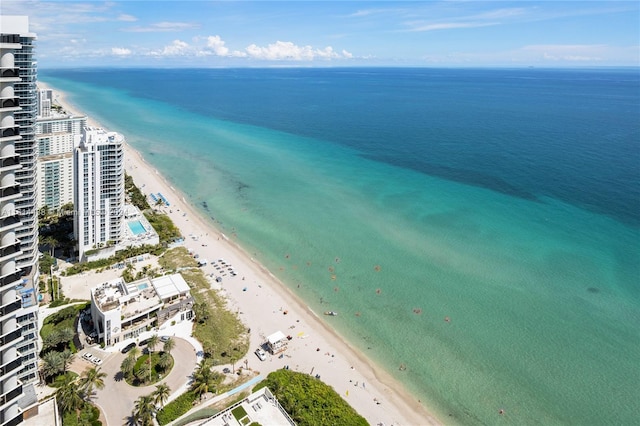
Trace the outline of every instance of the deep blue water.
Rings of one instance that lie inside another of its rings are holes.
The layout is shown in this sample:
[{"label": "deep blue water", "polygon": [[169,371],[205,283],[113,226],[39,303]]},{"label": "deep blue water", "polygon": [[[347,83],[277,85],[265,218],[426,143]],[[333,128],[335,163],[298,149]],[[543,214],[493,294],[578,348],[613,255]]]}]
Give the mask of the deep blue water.
[{"label": "deep blue water", "polygon": [[[565,70],[348,69],[110,70],[45,70],[40,79],[66,92],[69,100],[113,131],[118,132],[211,220],[294,291],[317,313],[329,309],[341,312],[328,324],[403,384],[446,421],[468,424],[494,424],[500,407],[508,411],[499,421],[512,424],[635,424],[640,410],[640,244],[640,78],[637,69]],[[406,365],[405,373],[397,373],[401,363]]]},{"label": "deep blue water", "polygon": [[259,69],[171,70],[47,71],[42,75],[60,76],[80,82],[94,82],[128,92],[133,96],[167,102],[196,113],[334,142],[354,148],[366,157],[423,173],[532,200],[550,197],[597,212],[636,226],[640,225],[640,75],[637,69],[540,70],[536,69],[497,70],[472,69]]}]

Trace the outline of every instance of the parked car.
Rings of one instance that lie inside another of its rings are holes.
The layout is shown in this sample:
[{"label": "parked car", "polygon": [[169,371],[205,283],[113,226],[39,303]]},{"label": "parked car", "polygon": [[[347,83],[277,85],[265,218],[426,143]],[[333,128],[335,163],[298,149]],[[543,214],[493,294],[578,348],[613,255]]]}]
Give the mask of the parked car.
[{"label": "parked car", "polygon": [[169,336],[161,336],[160,339],[160,341],[165,342],[171,339],[171,337]]},{"label": "parked car", "polygon": [[223,373],[227,374],[231,373],[231,370],[230,369],[225,367],[223,370]]},{"label": "parked car", "polygon": [[141,346],[147,345],[150,339],[146,338],[148,339],[145,339],[141,341],[140,341],[138,345]]},{"label": "parked car", "polygon": [[130,343],[121,350],[121,353],[125,354],[132,350],[137,345],[134,343]]},{"label": "parked car", "polygon": [[265,361],[266,359],[266,354],[264,350],[260,348],[259,348],[254,352],[261,361]]},{"label": "parked car", "polygon": [[82,356],[85,360],[90,361],[91,361],[92,357],[94,356],[88,352],[86,352],[82,354]]},{"label": "parked car", "polygon": [[99,357],[95,356],[94,355],[90,361],[97,365],[101,365],[103,361]]}]

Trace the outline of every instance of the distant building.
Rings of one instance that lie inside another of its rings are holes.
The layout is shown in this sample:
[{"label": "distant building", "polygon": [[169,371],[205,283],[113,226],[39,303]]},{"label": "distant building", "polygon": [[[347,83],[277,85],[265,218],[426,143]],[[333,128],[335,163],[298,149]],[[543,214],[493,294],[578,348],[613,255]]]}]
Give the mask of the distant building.
[{"label": "distant building", "polygon": [[120,133],[108,132],[101,128],[84,127],[79,145],[74,151],[74,207],[76,212],[74,220],[74,234],[78,243],[79,257],[82,262],[87,256],[103,247],[118,244],[122,238],[124,211],[124,138]]},{"label": "distant building", "polygon": [[53,101],[54,101],[53,96],[53,91],[50,89],[38,89],[37,117],[45,118],[50,116],[52,111]]},{"label": "distant building", "polygon": [[158,327],[167,321],[187,321],[193,318],[193,299],[190,295],[190,288],[179,273],[152,279],[147,278],[127,284],[122,278],[107,282],[91,289],[91,315],[98,341],[104,342],[105,346],[111,346],[128,339],[134,339],[147,330],[147,327]]},{"label": "distant building", "polygon": [[65,205],[74,201],[73,180],[73,157],[74,147],[79,145],[83,130],[87,125],[87,116],[75,116],[64,113],[60,113],[51,109],[53,98],[50,90],[38,90],[38,114],[35,131],[38,149],[38,209],[46,206],[51,210],[56,210]]},{"label": "distant building", "polygon": [[32,385],[37,379],[37,336],[38,290],[34,283],[38,276],[37,263],[37,223],[35,182],[36,158],[34,131],[36,113],[35,106],[36,63],[33,57],[33,47],[36,36],[29,31],[29,22],[27,16],[0,16],[0,283],[0,297],[2,302],[0,308],[0,425],[16,425],[23,421],[23,410],[37,403],[37,398]]}]

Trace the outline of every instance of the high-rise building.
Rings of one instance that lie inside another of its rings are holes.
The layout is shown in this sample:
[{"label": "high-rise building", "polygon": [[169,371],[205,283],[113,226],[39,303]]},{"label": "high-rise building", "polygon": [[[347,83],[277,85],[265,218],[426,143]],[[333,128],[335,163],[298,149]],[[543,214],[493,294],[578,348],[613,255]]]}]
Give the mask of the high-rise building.
[{"label": "high-rise building", "polygon": [[80,145],[74,150],[74,207],[76,211],[74,222],[74,234],[78,242],[79,256],[80,261],[85,260],[87,256],[101,248],[118,244],[121,240],[124,214],[124,137],[120,134],[113,132],[108,132],[101,128],[84,127]]},{"label": "high-rise building", "polygon": [[39,118],[44,117],[48,117],[51,115],[53,102],[53,93],[52,89],[38,89],[37,115]]},{"label": "high-rise building", "polygon": [[87,124],[87,116],[76,116],[52,110],[52,97],[51,90],[38,90],[38,116],[35,130],[38,150],[37,166],[38,170],[38,201],[37,208],[47,207],[51,210],[56,210],[68,203],[73,203],[73,155],[74,147],[78,145],[82,134],[82,130]]},{"label": "high-rise building", "polygon": [[15,113],[15,122],[20,128],[21,139],[15,143],[15,149],[20,158],[21,168],[16,171],[16,178],[20,186],[21,197],[16,202],[16,207],[19,212],[22,224],[16,232],[22,253],[18,258],[18,265],[28,274],[32,273],[38,259],[37,188],[37,145],[35,135],[35,128],[37,112],[37,63],[34,57],[34,47],[35,35],[28,32],[28,17],[7,17],[3,22],[3,31],[7,28],[4,24],[5,20],[14,25],[22,23],[25,27],[20,39],[21,48],[14,51],[14,64],[19,70],[20,81],[15,83],[14,90],[20,101],[21,110]]},{"label": "high-rise building", "polygon": [[33,284],[37,276],[37,216],[35,206],[35,188],[36,156],[34,131],[36,112],[36,64],[33,57],[34,34],[29,32],[29,25],[27,16],[0,16],[0,426],[19,424],[22,420],[22,409],[37,401],[32,384],[37,378],[37,317],[38,299],[37,286]]}]

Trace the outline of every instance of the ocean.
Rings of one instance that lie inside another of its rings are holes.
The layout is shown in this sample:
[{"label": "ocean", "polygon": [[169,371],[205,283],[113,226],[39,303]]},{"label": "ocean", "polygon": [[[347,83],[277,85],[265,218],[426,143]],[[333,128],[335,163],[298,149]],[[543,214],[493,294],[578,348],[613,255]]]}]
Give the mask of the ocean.
[{"label": "ocean", "polygon": [[340,315],[320,318],[398,380],[443,421],[458,424],[637,424],[640,416],[640,91],[639,69],[444,69],[344,68],[340,69],[82,69],[40,70],[39,79],[67,93],[69,101],[113,131],[117,131],[218,227],[276,275],[316,312],[334,310]]}]

